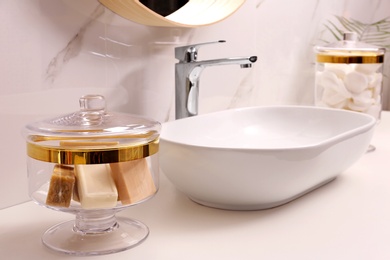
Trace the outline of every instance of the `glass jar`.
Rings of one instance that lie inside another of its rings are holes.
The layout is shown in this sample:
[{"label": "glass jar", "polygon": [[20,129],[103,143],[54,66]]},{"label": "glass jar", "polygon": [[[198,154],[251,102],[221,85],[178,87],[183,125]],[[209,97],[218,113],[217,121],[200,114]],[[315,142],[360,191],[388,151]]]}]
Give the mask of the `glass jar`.
[{"label": "glass jar", "polygon": [[315,105],[350,110],[369,114],[379,120],[382,108],[381,94],[382,90],[383,66],[385,52],[385,48],[382,48],[357,41],[357,34],[353,32],[346,32],[343,36],[343,40],[329,45],[315,47],[316,59],[315,98]]},{"label": "glass jar", "polygon": [[115,213],[126,208],[143,202],[154,196],[158,189],[158,164],[159,136],[161,125],[155,121],[122,113],[110,113],[106,111],[104,97],[97,95],[88,95],[80,98],[80,111],[55,118],[29,124],[25,127],[24,132],[27,144],[29,195],[37,203],[50,209],[76,214],[76,220],[67,222],[55,226],[46,231],[42,238],[43,243],[51,249],[69,254],[80,255],[93,255],[106,254],[121,251],[134,246],[143,241],[148,235],[149,231],[147,226],[136,220],[116,218]]}]

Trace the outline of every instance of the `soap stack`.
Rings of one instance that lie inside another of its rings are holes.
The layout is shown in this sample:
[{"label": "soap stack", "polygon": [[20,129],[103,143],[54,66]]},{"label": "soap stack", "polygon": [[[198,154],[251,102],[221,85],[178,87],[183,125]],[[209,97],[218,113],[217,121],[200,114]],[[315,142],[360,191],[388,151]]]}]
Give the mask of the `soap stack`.
[{"label": "soap stack", "polygon": [[343,40],[329,45],[315,47],[316,57],[316,66],[315,97],[316,105],[340,109],[345,109],[370,114],[379,120],[382,107],[381,96],[383,75],[382,74],[385,49],[358,41],[358,35],[354,32],[347,32],[343,34]]},{"label": "soap stack", "polygon": [[77,209],[95,209],[119,207],[126,206],[144,201],[156,193],[158,186],[158,159],[160,123],[153,120],[133,115],[114,112],[107,112],[104,97],[99,95],[86,95],[79,98],[80,110],[72,113],[27,124],[24,130],[28,159],[29,183],[29,195],[38,203],[54,207]]},{"label": "soap stack", "polygon": [[316,74],[317,100],[317,105],[335,108],[344,109],[367,113],[377,118],[380,116],[381,108],[382,64],[340,64],[329,63],[324,64],[323,71],[317,71]]},{"label": "soap stack", "polygon": [[117,163],[104,164],[74,165],[75,166],[56,164],[54,167],[46,200],[46,205],[57,207],[69,207],[72,200],[79,203],[83,209],[91,209],[112,208],[117,206],[118,200],[123,205],[133,204],[141,201],[151,196],[157,192],[156,187],[146,159],[142,158],[137,160]]}]

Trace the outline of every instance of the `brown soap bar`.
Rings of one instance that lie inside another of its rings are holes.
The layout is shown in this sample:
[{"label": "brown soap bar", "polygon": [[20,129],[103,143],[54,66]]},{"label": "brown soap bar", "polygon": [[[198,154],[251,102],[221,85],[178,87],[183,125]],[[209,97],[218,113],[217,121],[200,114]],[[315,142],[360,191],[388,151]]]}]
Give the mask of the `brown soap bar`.
[{"label": "brown soap bar", "polygon": [[149,169],[146,159],[144,158],[140,159],[126,162],[116,163],[112,163],[110,164],[113,177],[118,191],[118,196],[123,205],[135,203],[144,199],[156,193],[156,187],[154,183],[153,178]]},{"label": "brown soap bar", "polygon": [[69,207],[71,200],[73,192],[75,182],[75,178],[74,171],[73,167],[62,165],[55,165],[51,178],[50,183],[48,194],[46,200],[46,204],[52,206],[65,207]]}]

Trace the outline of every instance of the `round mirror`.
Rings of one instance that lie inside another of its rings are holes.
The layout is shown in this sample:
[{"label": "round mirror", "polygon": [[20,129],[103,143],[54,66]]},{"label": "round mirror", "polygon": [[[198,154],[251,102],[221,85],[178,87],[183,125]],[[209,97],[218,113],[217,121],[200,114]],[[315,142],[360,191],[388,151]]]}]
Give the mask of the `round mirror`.
[{"label": "round mirror", "polygon": [[168,0],[164,1],[150,0],[99,0],[99,2],[112,11],[126,19],[145,25],[171,27],[196,27],[208,25],[218,22],[226,18],[235,12],[246,0],[215,0],[211,1],[199,0]]},{"label": "round mirror", "polygon": [[158,14],[163,16],[167,16],[176,11],[185,5],[188,1],[189,0],[162,0],[164,1],[158,0],[140,0],[140,4],[141,3],[150,9]]}]

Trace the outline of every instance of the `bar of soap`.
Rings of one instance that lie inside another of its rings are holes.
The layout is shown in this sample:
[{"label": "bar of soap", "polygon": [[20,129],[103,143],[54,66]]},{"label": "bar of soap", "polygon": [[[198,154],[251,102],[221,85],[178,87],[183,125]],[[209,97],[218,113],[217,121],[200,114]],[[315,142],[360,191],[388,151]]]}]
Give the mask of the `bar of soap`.
[{"label": "bar of soap", "polygon": [[118,193],[113,179],[111,174],[111,170],[109,164],[91,164],[87,165],[75,165],[75,171],[77,183],[78,194],[80,202],[82,208],[87,209],[112,208],[116,206],[118,197]]},{"label": "bar of soap", "polygon": [[51,206],[64,207],[69,207],[71,200],[73,192],[75,181],[74,171],[73,167],[69,166],[61,165],[57,164],[54,168],[51,178],[48,193],[46,200],[46,204]]},{"label": "bar of soap", "polygon": [[119,198],[123,205],[135,203],[142,200],[156,193],[156,187],[154,183],[153,178],[149,169],[146,159],[144,158],[140,159],[126,162],[116,163],[112,163],[110,164],[112,172],[118,191]]}]

